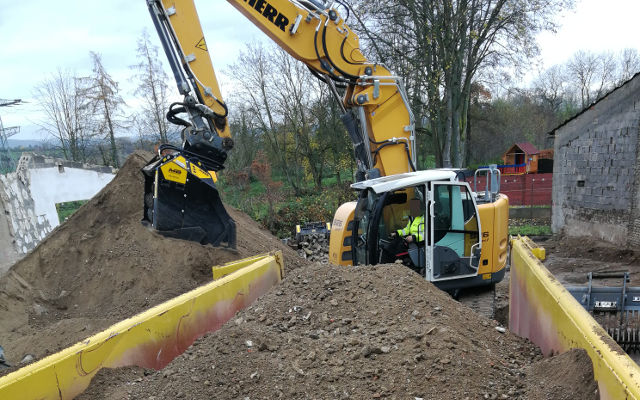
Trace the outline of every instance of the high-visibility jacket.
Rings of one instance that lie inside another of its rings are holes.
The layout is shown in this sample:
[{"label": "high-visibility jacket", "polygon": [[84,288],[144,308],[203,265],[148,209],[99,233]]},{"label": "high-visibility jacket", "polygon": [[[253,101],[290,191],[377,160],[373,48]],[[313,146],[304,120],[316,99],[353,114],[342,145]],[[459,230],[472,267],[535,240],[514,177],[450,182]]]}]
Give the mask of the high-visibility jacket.
[{"label": "high-visibility jacket", "polygon": [[417,242],[424,241],[424,235],[425,227],[424,216],[419,216],[411,220],[410,220],[406,227],[397,231],[400,236],[404,237],[410,235],[414,235]]}]

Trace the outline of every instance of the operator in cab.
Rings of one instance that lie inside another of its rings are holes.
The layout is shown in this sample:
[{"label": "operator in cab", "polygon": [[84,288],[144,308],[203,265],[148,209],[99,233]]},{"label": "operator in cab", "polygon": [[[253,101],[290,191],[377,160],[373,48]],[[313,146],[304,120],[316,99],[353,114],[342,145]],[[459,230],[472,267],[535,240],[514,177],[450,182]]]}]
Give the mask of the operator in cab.
[{"label": "operator in cab", "polygon": [[424,234],[425,232],[425,218],[420,199],[414,198],[409,201],[410,214],[409,221],[405,228],[396,230],[398,232],[392,232],[390,237],[395,238],[396,236],[402,237],[406,243],[410,243],[415,242],[415,243],[422,242],[425,238]]}]

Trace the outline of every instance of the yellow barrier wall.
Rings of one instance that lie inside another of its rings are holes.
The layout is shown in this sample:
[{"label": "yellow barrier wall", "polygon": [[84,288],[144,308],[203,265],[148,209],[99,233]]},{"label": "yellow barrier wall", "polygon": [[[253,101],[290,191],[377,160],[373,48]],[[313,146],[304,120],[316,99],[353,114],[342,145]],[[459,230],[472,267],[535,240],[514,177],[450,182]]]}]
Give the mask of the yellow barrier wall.
[{"label": "yellow barrier wall", "polygon": [[510,330],[521,336],[528,338],[539,347],[545,355],[558,354],[573,348],[583,348],[588,352],[593,364],[595,379],[597,380],[601,399],[640,399],[640,368],[615,342],[591,316],[555,278],[534,255],[537,247],[529,238],[517,238],[512,241],[510,284],[510,305],[509,324]]},{"label": "yellow barrier wall", "polygon": [[198,337],[218,329],[238,311],[246,307],[280,281],[283,276],[282,252],[226,264],[221,268],[229,274],[218,280],[175,298],[115,325],[69,348],[0,378],[0,400],[26,399],[71,399],[84,391],[95,374],[103,367],[113,368],[127,366],[161,369],[177,356],[184,352]]}]

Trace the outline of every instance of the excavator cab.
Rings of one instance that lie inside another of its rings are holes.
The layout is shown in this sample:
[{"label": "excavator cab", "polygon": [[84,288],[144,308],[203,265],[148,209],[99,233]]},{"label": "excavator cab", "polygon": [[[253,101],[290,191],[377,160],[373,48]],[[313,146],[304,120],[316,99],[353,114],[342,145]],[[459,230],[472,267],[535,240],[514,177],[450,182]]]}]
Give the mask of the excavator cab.
[{"label": "excavator cab", "polygon": [[477,206],[467,183],[453,182],[430,182],[432,198],[430,202],[430,227],[433,231],[429,236],[427,251],[427,259],[426,278],[433,282],[472,277],[477,276],[481,252],[480,227]]},{"label": "excavator cab", "polygon": [[[373,264],[394,262],[400,260],[425,278],[443,289],[455,289],[478,284],[478,273],[482,246],[479,213],[473,194],[466,182],[457,182],[455,172],[445,170],[431,170],[379,178],[357,183],[351,186],[361,191],[355,210],[352,243],[352,253],[354,264]],[[424,213],[421,239],[405,243],[403,248],[398,247],[396,238],[390,238],[394,232],[407,226],[409,219],[409,203],[416,200],[420,202]]]}]

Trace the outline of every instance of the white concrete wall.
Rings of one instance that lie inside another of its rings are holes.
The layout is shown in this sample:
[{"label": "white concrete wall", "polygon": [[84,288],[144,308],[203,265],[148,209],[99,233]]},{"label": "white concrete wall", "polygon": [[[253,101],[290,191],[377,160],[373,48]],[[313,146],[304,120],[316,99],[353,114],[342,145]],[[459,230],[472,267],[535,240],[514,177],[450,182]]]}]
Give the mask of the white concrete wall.
[{"label": "white concrete wall", "polygon": [[54,204],[64,202],[90,199],[112,180],[116,171],[107,167],[100,167],[39,156],[31,153],[24,153],[19,161],[16,172],[0,176],[0,249],[0,275],[7,267],[37,246],[60,222]]},{"label": "white concrete wall", "polygon": [[52,228],[60,224],[55,204],[65,202],[90,199],[112,180],[115,175],[107,173],[101,173],[96,171],[64,167],[65,168],[52,167],[48,168],[42,168],[30,169],[30,188],[31,196],[34,202],[34,208],[36,216],[46,218]]}]

